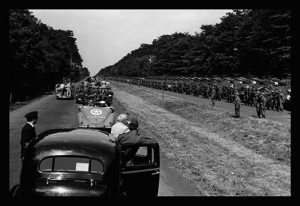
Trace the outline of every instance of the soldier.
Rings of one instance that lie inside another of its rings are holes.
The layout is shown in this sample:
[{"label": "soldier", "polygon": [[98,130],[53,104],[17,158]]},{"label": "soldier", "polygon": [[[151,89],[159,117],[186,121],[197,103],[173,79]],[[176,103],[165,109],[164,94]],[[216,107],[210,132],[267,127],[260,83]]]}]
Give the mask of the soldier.
[{"label": "soldier", "polygon": [[219,101],[221,101],[223,96],[223,92],[222,87],[223,86],[219,85]]},{"label": "soldier", "polygon": [[205,98],[209,98],[209,91],[210,89],[207,83],[206,85],[206,89]]},{"label": "soldier", "polygon": [[265,111],[266,99],[263,94],[262,92],[260,95],[259,108],[259,112],[262,118],[265,118]]},{"label": "soldier", "polygon": [[212,86],[211,95],[212,106],[215,106],[215,103],[216,91],[214,86]]},{"label": "soldier", "polygon": [[282,112],[283,110],[283,102],[284,96],[281,90],[279,90],[278,99],[278,111]]},{"label": "soldier", "polygon": [[25,151],[30,142],[36,138],[37,137],[35,129],[35,124],[37,123],[38,117],[38,113],[36,110],[25,115],[27,122],[23,127],[21,131],[21,142],[20,140],[21,148],[21,160],[23,161],[25,153]]},{"label": "soldier", "polygon": [[227,102],[230,103],[230,88],[228,85],[226,88],[226,94]]},{"label": "soldier", "polygon": [[235,114],[238,119],[240,116],[240,111],[241,101],[237,92],[233,95],[235,95],[234,102],[235,110]]},{"label": "soldier", "polygon": [[259,110],[260,105],[260,101],[259,94],[260,94],[258,90],[257,92],[255,92],[253,99],[254,104],[256,108],[257,115],[260,119],[261,116],[260,109]]},{"label": "soldier", "polygon": [[267,93],[265,97],[266,99],[266,109],[269,110],[270,110],[271,106],[271,98],[270,93]]},{"label": "soldier", "polygon": [[220,94],[219,91],[219,86],[216,86],[216,100],[219,101]]}]

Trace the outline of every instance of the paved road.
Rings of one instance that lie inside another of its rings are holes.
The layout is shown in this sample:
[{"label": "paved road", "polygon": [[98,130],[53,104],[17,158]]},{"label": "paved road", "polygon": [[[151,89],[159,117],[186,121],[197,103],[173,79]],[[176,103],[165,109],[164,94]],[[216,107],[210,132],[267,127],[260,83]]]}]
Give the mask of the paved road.
[{"label": "paved road", "polygon": [[[9,138],[9,188],[10,188],[19,182],[19,176],[21,167],[20,156],[20,133],[22,126],[26,123],[24,116],[27,112],[35,110],[39,112],[39,119],[36,128],[37,135],[46,130],[57,128],[72,128],[77,127],[77,117],[76,115],[78,110],[74,100],[56,100],[55,95],[51,94],[11,112],[9,116],[9,123],[10,129]],[[172,169],[173,165],[161,155],[161,171],[159,191],[159,196],[195,196],[199,195],[194,187],[184,178],[176,170]],[[113,104],[112,106],[119,107]]]},{"label": "paved road", "polygon": [[[266,110],[266,119],[279,122],[286,125],[290,127],[291,123],[291,112],[289,111],[284,110],[283,112],[272,111]],[[168,91],[164,91],[164,95],[169,95],[181,98],[190,102],[193,103],[201,105],[211,105],[211,100],[200,97],[197,97],[189,95],[173,92]],[[232,113],[234,116],[234,106],[232,103],[228,103],[223,100],[221,101],[216,101],[215,103],[215,107],[220,108],[224,111]],[[241,116],[248,116],[257,117],[256,110],[256,109],[257,108],[244,105],[241,105],[241,108],[240,112]],[[134,86],[141,87],[147,91],[147,90],[156,91],[161,93],[161,96],[163,96],[163,91],[161,90],[150,88],[134,85],[126,83],[122,83],[113,81],[110,81],[114,84],[118,84],[118,86],[124,85],[122,86],[127,87]]]}]

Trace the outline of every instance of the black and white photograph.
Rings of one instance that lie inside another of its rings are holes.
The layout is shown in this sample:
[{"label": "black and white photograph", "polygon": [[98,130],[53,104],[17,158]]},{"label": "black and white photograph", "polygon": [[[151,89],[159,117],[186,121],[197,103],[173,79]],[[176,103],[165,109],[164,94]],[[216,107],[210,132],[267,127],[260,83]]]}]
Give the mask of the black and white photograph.
[{"label": "black and white photograph", "polygon": [[288,9],[265,9],[8,9],[9,43],[9,168],[9,196],[14,198],[43,196],[60,197],[102,197],[110,199],[126,198],[199,197],[232,197],[291,196],[291,116],[292,100],[291,95],[292,11]]}]

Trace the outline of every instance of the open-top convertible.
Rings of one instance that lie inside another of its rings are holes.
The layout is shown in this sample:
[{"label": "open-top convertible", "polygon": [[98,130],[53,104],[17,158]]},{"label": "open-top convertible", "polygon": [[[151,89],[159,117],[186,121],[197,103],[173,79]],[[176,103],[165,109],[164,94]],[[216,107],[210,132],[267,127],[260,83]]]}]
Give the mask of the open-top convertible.
[{"label": "open-top convertible", "polygon": [[74,99],[74,88],[70,87],[62,86],[60,84],[56,84],[55,89],[56,100],[57,99]]}]

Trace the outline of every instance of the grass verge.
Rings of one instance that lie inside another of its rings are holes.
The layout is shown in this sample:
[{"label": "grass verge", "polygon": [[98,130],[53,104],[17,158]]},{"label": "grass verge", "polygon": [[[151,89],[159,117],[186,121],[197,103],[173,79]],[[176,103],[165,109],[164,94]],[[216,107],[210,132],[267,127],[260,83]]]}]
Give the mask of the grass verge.
[{"label": "grass verge", "polygon": [[181,98],[168,96],[165,97],[165,104],[163,105],[161,99],[161,93],[154,91],[149,91],[145,92],[142,87],[131,86],[129,87],[115,87],[114,90],[116,100],[123,104],[128,113],[136,115],[140,121],[140,126],[143,133],[156,139],[160,142],[161,150],[165,153],[167,157],[173,160],[177,169],[187,178],[193,182],[198,189],[200,194],[212,196],[218,196],[222,195],[227,196],[235,195],[252,196],[279,195],[286,196],[290,196],[290,130],[285,126],[276,122],[249,117],[233,118],[232,115],[219,109],[209,106],[190,103]]}]

